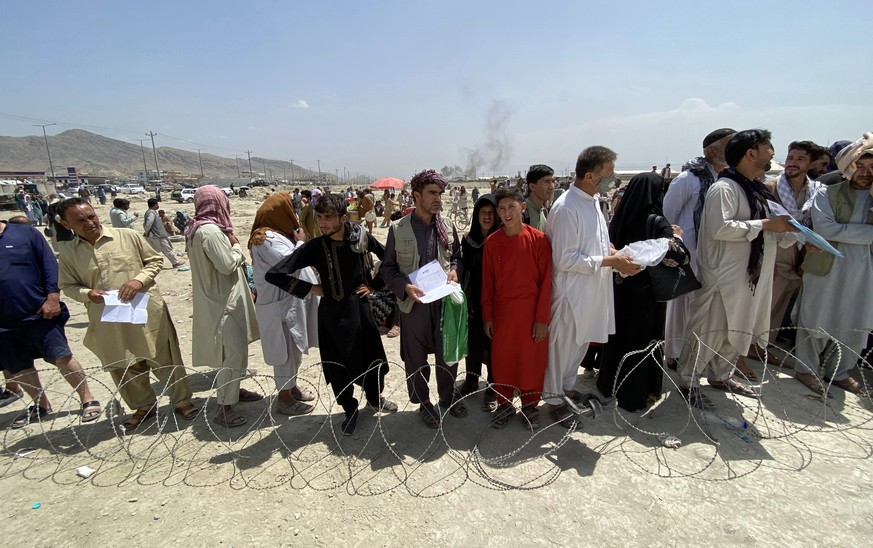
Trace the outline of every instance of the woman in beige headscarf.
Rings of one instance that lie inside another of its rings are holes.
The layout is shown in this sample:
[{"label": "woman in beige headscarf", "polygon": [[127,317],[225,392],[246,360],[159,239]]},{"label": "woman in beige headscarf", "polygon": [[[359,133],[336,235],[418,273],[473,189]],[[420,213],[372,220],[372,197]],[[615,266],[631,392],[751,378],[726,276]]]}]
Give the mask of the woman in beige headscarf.
[{"label": "woman in beige headscarf", "polygon": [[[254,287],[257,296],[255,309],[260,329],[262,349],[265,363],[273,366],[276,386],[278,391],[277,412],[287,415],[301,415],[311,413],[315,407],[303,402],[315,400],[313,396],[297,387],[297,374],[303,358],[310,348],[318,347],[317,324],[317,313],[319,298],[311,294],[301,299],[265,281],[264,277],[267,271],[295,252],[306,240],[297,218],[290,195],[284,192],[274,194],[264,201],[255,216],[248,245],[253,261]],[[293,273],[296,277],[317,285],[318,280],[308,267]]]}]

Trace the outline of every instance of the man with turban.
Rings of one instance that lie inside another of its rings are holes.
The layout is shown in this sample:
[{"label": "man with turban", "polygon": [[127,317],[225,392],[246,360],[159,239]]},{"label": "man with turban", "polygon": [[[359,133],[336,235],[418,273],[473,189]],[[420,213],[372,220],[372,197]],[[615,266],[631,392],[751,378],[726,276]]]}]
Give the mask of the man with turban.
[{"label": "man with turban", "polygon": [[415,208],[412,214],[404,216],[389,229],[385,257],[381,267],[383,278],[398,299],[398,307],[402,313],[401,346],[401,358],[404,362],[410,402],[420,404],[420,416],[425,425],[431,428],[438,428],[441,418],[430,400],[428,382],[430,375],[428,354],[435,354],[436,376],[440,407],[456,417],[466,417],[467,410],[456,394],[454,384],[457,371],[457,362],[450,366],[444,361],[441,329],[442,305],[440,300],[425,304],[419,298],[425,293],[410,281],[409,274],[436,259],[447,274],[449,281],[458,282],[457,268],[461,258],[459,238],[454,228],[441,217],[442,197],[447,185],[446,179],[434,170],[427,170],[415,175],[410,182]]},{"label": "man with turban", "polygon": [[816,376],[821,364],[826,380],[852,393],[861,392],[862,386],[848,374],[864,348],[868,333],[873,329],[873,309],[865,298],[873,284],[873,177],[873,133],[867,132],[862,138],[846,147],[837,156],[837,166],[844,180],[817,192],[812,207],[812,228],[846,256],[840,260],[827,253],[806,254],[803,265],[802,291],[797,303],[798,318],[796,378],[815,392],[821,392],[824,388]]}]

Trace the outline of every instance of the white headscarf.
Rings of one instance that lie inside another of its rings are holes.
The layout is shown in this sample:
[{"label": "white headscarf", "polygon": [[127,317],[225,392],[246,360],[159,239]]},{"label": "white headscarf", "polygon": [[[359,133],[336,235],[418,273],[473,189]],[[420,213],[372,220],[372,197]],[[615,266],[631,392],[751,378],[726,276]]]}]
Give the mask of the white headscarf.
[{"label": "white headscarf", "polygon": [[846,146],[836,157],[836,161],[839,171],[844,175],[846,179],[851,179],[855,171],[855,162],[863,156],[867,154],[873,154],[873,132],[866,132],[862,137],[850,145]]}]

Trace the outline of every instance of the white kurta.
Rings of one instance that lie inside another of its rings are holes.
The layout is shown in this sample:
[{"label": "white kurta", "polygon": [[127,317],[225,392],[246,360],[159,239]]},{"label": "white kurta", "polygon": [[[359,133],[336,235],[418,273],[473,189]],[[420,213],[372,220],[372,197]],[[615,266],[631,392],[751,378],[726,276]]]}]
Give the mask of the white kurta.
[{"label": "white kurta", "polygon": [[[849,351],[860,352],[864,347],[867,336],[863,331],[873,329],[873,307],[868,296],[873,285],[873,254],[870,249],[873,244],[873,225],[866,224],[867,213],[873,204],[868,190],[855,190],[855,204],[849,223],[843,224],[836,221],[827,192],[821,189],[816,195],[812,211],[813,229],[832,243],[845,255],[844,259],[835,258],[827,276],[819,276],[807,273],[802,277],[802,290],[797,305],[797,324],[799,328],[815,329],[820,327],[848,348],[842,348],[843,358],[834,375],[833,367],[829,367],[828,375],[837,380],[845,379],[858,357]],[[817,369],[819,352],[830,338],[823,336],[810,341],[811,335],[802,329],[798,334],[797,358],[801,363],[798,368]]]},{"label": "white kurta", "polygon": [[[723,381],[730,377],[736,358],[746,352],[753,341],[762,345],[766,344],[770,321],[770,307],[777,245],[793,245],[795,238],[780,238],[772,232],[764,232],[763,262],[756,290],[752,292],[747,269],[752,242],[762,230],[762,220],[750,220],[751,210],[744,192],[736,182],[723,178],[715,182],[707,193],[698,236],[697,262],[700,281],[703,287],[692,294],[685,343],[680,360],[682,380],[692,382],[704,374],[710,379]],[[699,336],[703,345],[697,347],[695,336]]]},{"label": "white kurta", "polygon": [[[570,334],[577,345],[592,342],[606,342],[615,329],[612,275],[612,268],[601,268],[603,258],[610,255],[610,245],[607,224],[596,199],[572,185],[553,205],[547,219],[546,232],[551,241],[553,269],[552,282],[552,326],[558,326],[549,331],[560,331],[563,339]],[[555,313],[558,309],[564,310],[556,321]]]},{"label": "white kurta", "polygon": [[[302,300],[274,285],[267,283],[264,278],[267,271],[290,255],[304,243],[293,242],[279,233],[267,230],[265,243],[251,248],[254,284],[257,295],[255,309],[260,331],[262,349],[265,362],[275,368],[277,388],[282,389],[296,374],[303,357],[310,348],[318,347],[317,322],[317,311],[320,298],[310,294]],[[293,276],[313,284],[319,282],[310,268],[294,271]]]},{"label": "white kurta", "polygon": [[603,257],[610,255],[611,248],[606,222],[596,196],[589,195],[572,185],[554,203],[547,219],[546,230],[552,244],[552,289],[548,363],[543,382],[543,399],[553,406],[561,402],[556,396],[574,388],[579,366],[590,342],[605,342],[615,330],[612,272],[612,268],[602,266]]}]

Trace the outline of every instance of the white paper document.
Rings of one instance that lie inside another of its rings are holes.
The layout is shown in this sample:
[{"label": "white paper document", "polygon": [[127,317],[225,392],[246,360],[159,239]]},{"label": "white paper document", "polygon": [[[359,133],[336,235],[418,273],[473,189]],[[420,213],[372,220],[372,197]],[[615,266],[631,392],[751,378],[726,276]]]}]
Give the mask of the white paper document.
[{"label": "white paper document", "polygon": [[436,259],[417,270],[409,274],[410,282],[426,293],[419,297],[422,303],[431,303],[455,292],[455,286],[447,283],[447,275]]},{"label": "white paper document", "polygon": [[104,309],[101,317],[101,321],[109,323],[128,323],[141,325],[147,323],[148,318],[147,309],[147,304],[149,300],[148,294],[144,293],[136,293],[134,297],[127,303],[123,303],[118,299],[118,290],[112,290],[103,294],[104,302]]}]

